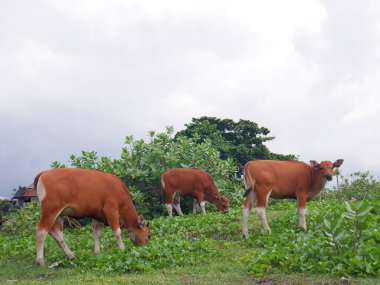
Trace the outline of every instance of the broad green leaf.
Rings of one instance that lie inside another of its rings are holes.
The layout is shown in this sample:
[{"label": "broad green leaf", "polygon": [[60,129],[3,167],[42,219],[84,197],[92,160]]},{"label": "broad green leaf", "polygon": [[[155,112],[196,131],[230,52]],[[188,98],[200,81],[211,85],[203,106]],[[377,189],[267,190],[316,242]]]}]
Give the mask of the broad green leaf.
[{"label": "broad green leaf", "polygon": [[345,203],[347,210],[351,213],[355,213],[355,212],[352,208],[349,202],[345,201]]}]

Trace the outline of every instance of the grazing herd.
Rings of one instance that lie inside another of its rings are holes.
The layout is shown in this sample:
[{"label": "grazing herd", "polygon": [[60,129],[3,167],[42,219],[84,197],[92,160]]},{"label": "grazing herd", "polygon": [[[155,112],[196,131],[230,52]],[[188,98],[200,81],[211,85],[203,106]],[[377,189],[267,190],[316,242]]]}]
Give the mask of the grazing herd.
[{"label": "grazing herd", "polygon": [[[127,186],[117,176],[100,171],[74,168],[64,168],[42,172],[37,175],[34,181],[34,185],[41,205],[41,217],[36,227],[37,239],[37,264],[44,266],[44,243],[48,232],[55,239],[68,258],[74,258],[74,254],[67,246],[63,238],[63,216],[78,218],[87,217],[92,218],[94,241],[94,254],[99,253],[100,249],[99,242],[103,225],[109,225],[114,233],[118,246],[122,251],[124,247],[120,232],[125,229],[134,245],[145,245],[150,237],[149,223],[145,222],[143,217],[137,213]],[[270,231],[265,214],[268,198],[280,199],[291,198],[297,200],[299,227],[306,229],[306,201],[310,200],[322,190],[327,180],[331,181],[334,174],[333,169],[342,165],[343,159],[338,159],[334,163],[323,160],[320,164],[313,160],[308,164],[296,161],[278,161],[260,160],[247,162],[244,169],[245,200],[243,206],[243,220],[242,233],[245,238],[248,233],[248,222],[249,212],[256,201],[256,211],[265,230]],[[161,178],[162,189],[166,196],[165,204],[170,218],[174,207],[178,215],[182,215],[180,204],[181,197],[190,196],[194,198],[193,210],[195,214],[199,202],[203,214],[206,214],[205,201],[212,203],[222,212],[226,212],[230,206],[226,197],[221,195],[210,175],[206,172],[200,169],[177,168],[165,171]]]}]

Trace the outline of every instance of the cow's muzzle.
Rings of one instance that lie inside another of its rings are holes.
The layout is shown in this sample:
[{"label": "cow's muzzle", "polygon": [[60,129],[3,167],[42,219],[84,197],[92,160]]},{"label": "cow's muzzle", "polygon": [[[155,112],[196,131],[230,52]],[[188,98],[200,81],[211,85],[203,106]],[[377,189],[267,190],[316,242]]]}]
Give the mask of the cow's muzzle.
[{"label": "cow's muzzle", "polygon": [[327,176],[326,174],[326,178],[328,181],[332,181],[333,180],[333,176],[328,174]]}]

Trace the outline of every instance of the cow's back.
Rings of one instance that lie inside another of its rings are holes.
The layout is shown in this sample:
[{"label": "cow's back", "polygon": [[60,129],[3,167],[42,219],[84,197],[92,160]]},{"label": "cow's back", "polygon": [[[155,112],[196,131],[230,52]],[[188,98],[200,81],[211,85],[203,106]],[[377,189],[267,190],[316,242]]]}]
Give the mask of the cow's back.
[{"label": "cow's back", "polygon": [[99,210],[102,210],[105,203],[108,202],[113,203],[118,207],[120,202],[130,199],[126,187],[119,178],[111,174],[99,171],[73,168],[63,168],[61,169],[56,169],[44,172],[40,175],[39,179],[42,183],[46,191],[41,203],[58,203],[62,206],[66,207],[65,214],[75,216],[90,216],[94,213],[99,213]]},{"label": "cow's back", "polygon": [[208,173],[200,169],[182,168],[176,168],[165,171],[162,176],[163,182],[165,185],[165,187],[171,187],[172,189],[179,190],[184,194],[198,188],[209,188],[213,186],[213,181]]},{"label": "cow's back", "polygon": [[282,161],[260,160],[248,162],[245,166],[245,172],[249,172],[254,179],[257,187],[266,187],[272,189],[271,197],[275,198],[294,197],[295,191],[298,189],[305,189],[310,187],[311,181],[311,175],[310,166],[302,162],[294,161]]}]

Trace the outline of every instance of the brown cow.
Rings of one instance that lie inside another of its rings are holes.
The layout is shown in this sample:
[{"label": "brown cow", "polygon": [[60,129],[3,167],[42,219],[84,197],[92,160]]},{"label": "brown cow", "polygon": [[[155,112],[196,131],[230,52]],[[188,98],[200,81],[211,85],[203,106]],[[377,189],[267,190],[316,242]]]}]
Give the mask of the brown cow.
[{"label": "brown cow", "polygon": [[143,245],[147,243],[150,236],[149,224],[145,224],[143,216],[139,216],[134,206],[128,189],[122,181],[114,175],[99,171],[73,168],[64,168],[43,172],[37,175],[34,181],[34,186],[37,192],[38,198],[41,203],[42,215],[36,227],[37,235],[37,263],[44,266],[44,243],[47,233],[50,233],[60,246],[68,258],[74,258],[74,255],[68,247],[63,239],[63,217],[66,216],[79,218],[84,217],[90,217],[93,219],[94,251],[95,254],[100,252],[99,241],[103,224],[109,225],[112,229],[117,241],[118,247],[123,250],[124,246],[121,236],[121,229],[125,229],[128,233],[133,243],[137,245]]},{"label": "brown cow", "polygon": [[292,198],[297,200],[299,227],[306,229],[306,222],[305,218],[306,210],[306,201],[310,200],[322,190],[327,180],[331,181],[334,174],[333,169],[342,165],[344,159],[338,159],[333,163],[329,161],[323,161],[319,164],[315,160],[311,160],[309,165],[305,163],[296,161],[277,161],[261,160],[246,162],[244,169],[244,179],[246,191],[245,195],[246,197],[243,207],[243,226],[242,233],[245,238],[248,232],[247,228],[249,212],[253,205],[254,201],[257,201],[256,211],[265,230],[271,232],[266,220],[265,211],[269,197],[276,199]]},{"label": "brown cow", "polygon": [[162,188],[165,192],[166,198],[166,206],[168,211],[169,217],[172,217],[172,213],[173,201],[174,203],[174,207],[179,215],[183,215],[180,206],[180,196],[191,196],[195,198],[193,211],[196,212],[197,200],[200,204],[204,215],[205,213],[205,201],[213,203],[221,211],[227,211],[229,206],[228,200],[220,194],[211,177],[206,171],[200,169],[180,168],[176,168],[174,169],[168,170],[163,173],[161,179]]}]

